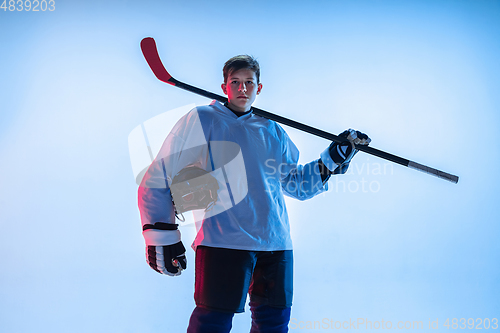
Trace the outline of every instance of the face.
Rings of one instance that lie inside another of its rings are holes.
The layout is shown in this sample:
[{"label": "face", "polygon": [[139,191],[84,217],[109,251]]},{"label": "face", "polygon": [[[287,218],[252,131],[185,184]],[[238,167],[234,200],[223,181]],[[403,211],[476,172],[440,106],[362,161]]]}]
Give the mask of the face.
[{"label": "face", "polygon": [[254,71],[247,68],[232,72],[228,77],[227,82],[221,85],[223,91],[228,97],[228,101],[229,107],[233,110],[241,112],[249,111],[253,102],[262,89],[262,84],[257,84],[257,79]]}]

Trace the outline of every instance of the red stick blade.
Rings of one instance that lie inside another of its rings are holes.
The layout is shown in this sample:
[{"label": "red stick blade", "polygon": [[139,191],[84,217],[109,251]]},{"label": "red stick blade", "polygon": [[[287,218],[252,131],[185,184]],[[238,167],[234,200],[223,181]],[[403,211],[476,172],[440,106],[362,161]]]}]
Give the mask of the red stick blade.
[{"label": "red stick blade", "polygon": [[155,40],[150,37],[146,37],[141,42],[141,49],[145,58],[156,77],[160,80],[171,85],[176,85],[169,81],[172,77],[167,71],[163,65],[159,56],[156,45]]}]

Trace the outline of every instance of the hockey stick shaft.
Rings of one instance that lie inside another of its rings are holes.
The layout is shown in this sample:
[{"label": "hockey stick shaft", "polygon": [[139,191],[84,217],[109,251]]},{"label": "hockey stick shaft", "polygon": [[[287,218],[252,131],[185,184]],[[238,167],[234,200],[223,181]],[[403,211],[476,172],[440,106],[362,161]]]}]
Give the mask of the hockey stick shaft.
[{"label": "hockey stick shaft", "polygon": [[[223,96],[195,87],[177,80],[170,75],[163,65],[160,58],[153,38],[144,38],[141,42],[141,48],[145,58],[153,72],[159,80],[174,86],[191,92],[208,98],[217,100],[223,103],[227,102],[227,98]],[[454,183],[458,182],[459,177],[397,156],[365,145],[356,145],[356,149],[392,162],[427,173]],[[303,131],[326,139],[332,141],[339,143],[346,141],[338,136],[307,125],[298,122],[269,112],[252,106],[253,113],[263,117]]]}]

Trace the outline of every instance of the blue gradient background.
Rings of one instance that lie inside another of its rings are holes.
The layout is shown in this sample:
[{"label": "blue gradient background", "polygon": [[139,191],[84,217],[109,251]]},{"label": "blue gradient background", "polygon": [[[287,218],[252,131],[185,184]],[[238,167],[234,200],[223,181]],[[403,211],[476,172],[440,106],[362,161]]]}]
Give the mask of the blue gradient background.
[{"label": "blue gradient background", "polygon": [[[177,79],[220,94],[222,64],[230,57],[244,52],[256,56],[261,64],[264,89],[254,105],[335,134],[351,126],[371,135],[374,147],[461,176],[457,185],[363,154],[357,155],[349,174],[330,181],[330,192],[307,202],[288,201],[295,251],[295,292],[291,331],[299,331],[298,322],[332,320],[341,322],[363,318],[373,321],[422,321],[426,329],[429,321],[439,320],[439,331],[448,331],[443,325],[447,318],[500,318],[500,263],[498,194],[500,77],[500,1],[386,1],[56,1],[55,12],[0,12],[0,273],[0,332],[184,332],[193,307],[194,253],[188,248],[188,270],[176,278],[161,276],[146,266],[127,138],[133,128],[156,115],[190,103],[205,104],[207,99],[164,85],[154,77],[143,58],[138,44],[144,36],[155,37],[164,63]],[[317,157],[329,142],[286,128],[299,148],[303,164]],[[234,332],[249,331],[250,313],[235,315]],[[186,226],[181,229],[186,245],[194,239],[194,228]],[[374,189],[363,191],[362,184]]]}]

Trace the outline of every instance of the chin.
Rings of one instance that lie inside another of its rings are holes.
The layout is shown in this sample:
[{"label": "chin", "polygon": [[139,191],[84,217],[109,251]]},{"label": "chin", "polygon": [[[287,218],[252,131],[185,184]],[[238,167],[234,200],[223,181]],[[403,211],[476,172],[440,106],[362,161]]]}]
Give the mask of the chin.
[{"label": "chin", "polygon": [[251,106],[246,103],[235,103],[234,105],[239,108],[241,109],[245,109],[244,110],[248,108],[249,107]]}]

